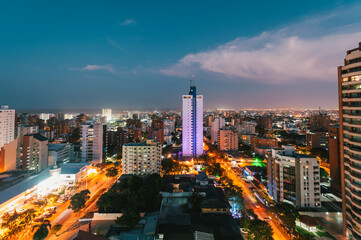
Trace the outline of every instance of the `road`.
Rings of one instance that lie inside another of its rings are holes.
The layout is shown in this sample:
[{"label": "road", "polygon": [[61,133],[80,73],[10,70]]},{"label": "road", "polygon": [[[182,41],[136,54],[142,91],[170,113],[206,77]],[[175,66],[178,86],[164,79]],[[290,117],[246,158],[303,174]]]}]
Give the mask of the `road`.
[{"label": "road", "polygon": [[[246,208],[249,209],[253,209],[255,213],[259,218],[263,220],[266,217],[271,217],[267,213],[265,208],[261,206],[255,198],[253,193],[249,188],[250,186],[244,182],[244,180],[240,177],[234,171],[228,164],[222,163],[221,162],[223,169],[227,169],[226,173],[228,177],[232,180],[234,184],[242,188],[243,190],[244,203]],[[283,229],[283,228],[278,225],[275,219],[271,219],[271,220],[267,222],[270,224],[274,232],[273,237],[276,240],[290,239]]]},{"label": "road", "polygon": [[107,177],[102,174],[97,174],[93,179],[88,180],[87,184],[83,183],[84,190],[86,185],[91,194],[87,204],[84,209],[77,213],[75,213],[71,210],[66,208],[69,206],[69,202],[62,208],[63,212],[55,218],[51,220],[52,226],[56,224],[62,224],[62,229],[57,233],[57,237],[55,234],[50,234],[45,240],[62,240],[73,239],[79,229],[83,229],[87,228],[88,222],[83,222],[77,221],[88,213],[96,210],[96,203],[101,194],[109,189],[114,183],[117,179],[119,175],[112,179]]}]

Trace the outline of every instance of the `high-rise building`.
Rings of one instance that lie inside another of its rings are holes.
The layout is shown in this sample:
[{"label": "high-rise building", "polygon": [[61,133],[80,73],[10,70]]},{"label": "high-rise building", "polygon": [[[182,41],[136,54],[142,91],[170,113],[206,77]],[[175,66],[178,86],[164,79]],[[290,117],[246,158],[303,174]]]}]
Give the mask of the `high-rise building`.
[{"label": "high-rise building", "polygon": [[238,150],[238,133],[236,130],[230,129],[219,129],[218,134],[218,146],[219,150],[223,151],[227,151]]},{"label": "high-rise building", "polygon": [[162,120],[158,119],[153,119],[151,124],[151,128],[148,129],[148,138],[151,138],[155,140],[155,141],[159,141],[162,145],[164,142],[164,123]]},{"label": "high-rise building", "polygon": [[211,141],[213,145],[218,139],[218,133],[219,129],[224,128],[225,126],[225,119],[222,117],[217,117],[216,119],[215,117],[211,123]]},{"label": "high-rise building", "polygon": [[161,170],[161,162],[162,150],[161,143],[153,140],[154,139],[148,139],[141,143],[130,143],[123,145],[123,156],[122,173],[127,174],[144,175],[156,173],[160,174]]},{"label": "high-rise building", "polygon": [[329,155],[330,171],[331,183],[331,187],[335,192],[340,193],[341,193],[341,175],[340,154],[340,143],[339,126],[337,125],[330,125],[329,128]]},{"label": "high-rise building", "polygon": [[102,111],[102,117],[106,117],[107,122],[108,121],[111,121],[112,119],[112,109],[107,108],[103,108]]},{"label": "high-rise building", "polygon": [[311,115],[310,123],[311,125],[311,130],[320,131],[327,131],[330,124],[330,117],[326,112],[322,112],[321,109],[320,109],[318,114],[315,114]]},{"label": "high-rise building", "polygon": [[80,131],[81,153],[81,158],[83,162],[87,162],[90,161],[94,163],[101,163],[103,159],[104,147],[103,148],[104,136],[104,127],[102,123],[95,123],[93,124],[85,124],[81,125]]},{"label": "high-rise building", "polygon": [[20,160],[20,164],[23,170],[32,170],[39,171],[43,170],[48,167],[48,139],[38,133],[34,134],[28,134],[23,137],[22,151],[22,155]]},{"label": "high-rise building", "polygon": [[298,207],[321,207],[320,169],[318,161],[316,158],[306,155],[298,154],[295,150],[294,146],[286,145],[279,149],[277,148],[272,149],[271,155],[269,155],[267,163],[268,181],[268,191],[275,201],[280,202],[289,201],[293,203]]},{"label": "high-rise building", "polygon": [[15,134],[15,110],[13,109],[9,109],[9,107],[5,105],[4,106],[0,106],[0,148],[6,144],[11,142],[14,140]]},{"label": "high-rise building", "polygon": [[343,199],[344,233],[348,237],[352,236],[356,239],[361,239],[361,107],[361,46],[361,42],[358,47],[354,49],[348,50],[343,66],[338,67],[339,110],[340,138],[340,147],[341,183]]},{"label": "high-rise building", "polygon": [[327,131],[311,131],[306,134],[306,147],[307,151],[311,151],[313,149],[319,148],[323,149],[328,150],[329,144],[329,132]]},{"label": "high-rise building", "polygon": [[196,93],[196,86],[191,83],[189,94],[182,96],[183,100],[182,123],[182,150],[183,156],[188,157],[196,157],[203,154],[203,96]]}]

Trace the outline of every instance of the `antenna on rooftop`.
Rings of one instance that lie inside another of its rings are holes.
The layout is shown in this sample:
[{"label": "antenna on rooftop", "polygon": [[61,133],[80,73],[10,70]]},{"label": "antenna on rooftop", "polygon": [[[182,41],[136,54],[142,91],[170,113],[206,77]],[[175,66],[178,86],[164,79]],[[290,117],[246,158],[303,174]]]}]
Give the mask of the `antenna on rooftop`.
[{"label": "antenna on rooftop", "polygon": [[190,86],[195,86],[195,76],[196,75],[192,74],[192,79],[190,81]]}]

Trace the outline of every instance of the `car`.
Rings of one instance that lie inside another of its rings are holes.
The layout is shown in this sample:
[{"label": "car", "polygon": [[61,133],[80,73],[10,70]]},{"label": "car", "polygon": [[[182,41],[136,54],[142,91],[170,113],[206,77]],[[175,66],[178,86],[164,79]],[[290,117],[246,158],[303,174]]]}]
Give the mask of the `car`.
[{"label": "car", "polygon": [[258,204],[257,203],[256,208],[259,208],[262,207]]},{"label": "car", "polygon": [[37,217],[39,218],[35,218],[34,221],[35,222],[41,222],[45,219],[42,217]]},{"label": "car", "polygon": [[249,233],[248,229],[244,228],[240,228],[241,233],[246,234],[248,234]]},{"label": "car", "polygon": [[23,208],[21,209],[17,209],[16,212],[18,213],[22,213],[26,211],[27,210]]}]

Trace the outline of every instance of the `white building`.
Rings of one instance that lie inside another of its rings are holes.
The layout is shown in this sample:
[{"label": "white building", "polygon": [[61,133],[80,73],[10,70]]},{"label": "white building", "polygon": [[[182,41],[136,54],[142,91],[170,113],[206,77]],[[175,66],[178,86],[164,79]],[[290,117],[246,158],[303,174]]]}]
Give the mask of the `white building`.
[{"label": "white building", "polygon": [[80,130],[81,152],[81,156],[82,162],[85,162],[90,161],[94,163],[101,163],[103,158],[103,124],[101,123],[96,123],[92,124],[87,124],[81,125]]},{"label": "white building", "polygon": [[102,111],[102,117],[106,117],[107,122],[108,121],[111,121],[112,119],[112,109],[107,108],[103,108]]},{"label": "white building", "polygon": [[211,123],[211,141],[213,145],[216,141],[217,142],[218,137],[218,133],[219,129],[224,128],[225,126],[225,119],[222,117],[217,117],[216,119],[215,117]]},{"label": "white building", "polygon": [[292,203],[298,207],[321,207],[320,171],[319,163],[317,159],[308,155],[298,154],[295,150],[294,146],[286,145],[279,149],[272,149],[272,154],[268,158],[267,166],[268,178],[268,191],[275,201],[282,202],[288,202]]},{"label": "white building", "polygon": [[52,143],[54,144],[49,144],[49,156],[48,165],[50,166],[54,166],[58,162],[65,163],[69,162],[69,161],[71,157],[71,153],[73,150],[71,144],[67,143],[58,143],[56,144]]},{"label": "white building", "polygon": [[156,173],[160,174],[161,170],[161,159],[162,151],[161,143],[152,139],[148,139],[144,142],[140,143],[131,143],[123,145],[123,157],[122,174],[129,174],[144,175]]},{"label": "white building", "polygon": [[238,132],[239,136],[249,134],[254,134],[256,133],[255,129],[257,124],[256,122],[245,121],[240,124],[238,124],[237,123],[236,128]]},{"label": "white building", "polygon": [[16,134],[17,138],[20,139],[21,144],[22,142],[23,135],[24,136],[28,134],[34,134],[39,133],[39,126],[32,126],[18,125],[16,129],[17,129]]},{"label": "white building", "polygon": [[50,119],[50,118],[54,116],[54,114],[48,113],[41,113],[40,115],[39,113],[39,118],[43,120],[45,121],[43,122],[45,122]]},{"label": "white building", "polygon": [[189,95],[182,95],[183,100],[182,123],[182,150],[183,156],[189,157],[203,155],[203,95],[196,95],[196,87],[193,85],[191,85]]},{"label": "white building", "polygon": [[15,132],[15,110],[13,109],[9,109],[9,107],[5,105],[4,106],[0,106],[0,148],[6,144],[11,142],[14,140]]}]

